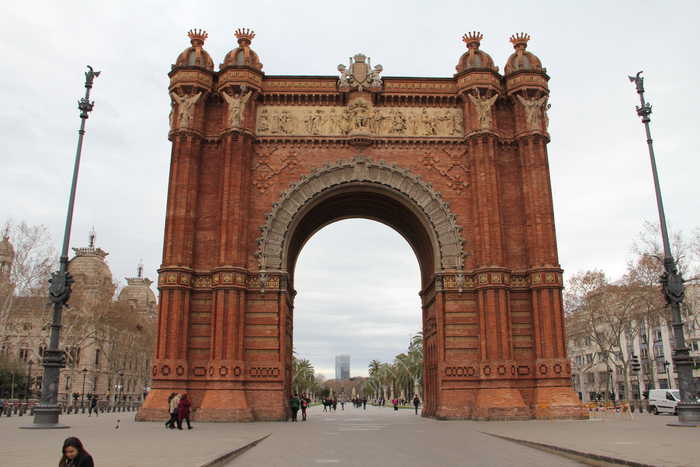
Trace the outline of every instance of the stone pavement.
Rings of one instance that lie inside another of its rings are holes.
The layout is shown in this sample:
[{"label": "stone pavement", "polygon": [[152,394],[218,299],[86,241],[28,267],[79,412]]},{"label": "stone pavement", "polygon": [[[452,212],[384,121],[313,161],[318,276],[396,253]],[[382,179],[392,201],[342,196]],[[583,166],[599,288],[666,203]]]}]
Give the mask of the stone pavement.
[{"label": "stone pavement", "polygon": [[54,466],[58,464],[63,440],[72,435],[80,438],[94,458],[96,467],[199,467],[225,453],[243,447],[268,434],[260,431],[260,427],[254,424],[210,423],[203,424],[193,423],[194,430],[168,430],[160,423],[134,422],[134,412],[106,413],[96,418],[85,415],[66,415],[61,417],[61,422],[72,427],[68,429],[52,430],[21,430],[17,427],[31,423],[33,417],[27,416],[0,417],[0,466],[27,467]]},{"label": "stone pavement", "polygon": [[631,417],[627,415],[617,415],[598,417],[593,413],[591,421],[531,421],[500,423],[496,422],[472,422],[475,430],[511,438],[549,445],[595,455],[615,458],[646,465],[673,466],[685,466],[700,465],[700,428],[670,427],[666,424],[677,422],[677,417],[670,415],[635,414]]},{"label": "stone pavement", "polygon": [[667,423],[675,421],[674,416],[637,414],[630,420],[628,416],[612,416],[584,421],[539,421],[505,422],[441,421],[416,416],[409,410],[394,411],[389,408],[368,407],[366,412],[347,405],[345,411],[324,414],[319,406],[310,409],[309,422],[278,422],[238,424],[228,423],[195,423],[192,431],[166,430],[161,423],[135,423],[133,413],[113,413],[90,418],[84,415],[64,415],[61,420],[72,427],[66,430],[19,430],[19,426],[32,422],[29,416],[0,418],[0,465],[19,467],[51,466],[57,464],[63,439],[78,435],[95,458],[97,467],[199,467],[223,454],[245,446],[271,433],[268,438],[227,464],[231,467],[264,466],[313,466],[326,464],[344,466],[451,466],[456,465],[491,466],[500,465],[535,466],[582,465],[573,460],[489,435],[490,434],[649,465],[678,466],[700,465],[698,450],[700,429],[668,427]]},{"label": "stone pavement", "polygon": [[255,423],[256,430],[264,432],[272,432],[271,436],[229,463],[228,467],[287,467],[327,465],[372,467],[447,466],[571,466],[580,464],[562,457],[479,433],[474,422],[462,421],[439,421],[416,416],[409,410],[394,411],[389,408],[368,407],[366,412],[346,404],[345,411],[338,410],[332,413],[323,413],[320,407],[311,408],[308,422],[290,423]]}]

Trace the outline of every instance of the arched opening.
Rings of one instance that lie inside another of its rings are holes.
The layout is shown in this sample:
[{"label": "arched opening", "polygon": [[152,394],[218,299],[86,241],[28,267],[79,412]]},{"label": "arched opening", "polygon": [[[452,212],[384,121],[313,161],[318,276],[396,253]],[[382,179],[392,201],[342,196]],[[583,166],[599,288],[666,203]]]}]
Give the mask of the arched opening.
[{"label": "arched opening", "polygon": [[421,288],[425,288],[430,282],[435,271],[435,251],[433,246],[436,241],[433,234],[426,227],[426,221],[421,213],[416,211],[400,194],[386,188],[364,183],[353,183],[344,185],[324,193],[299,211],[290,226],[290,235],[284,253],[286,257],[285,265],[289,275],[289,285],[294,288],[294,275],[297,258],[304,245],[314,234],[325,226],[342,219],[357,218],[371,219],[387,225],[396,231],[409,243],[417,258],[421,273]]},{"label": "arched opening", "polygon": [[[293,332],[293,349],[298,360],[307,359],[317,373],[325,376],[325,382],[318,387],[303,374],[295,384],[294,392],[304,392],[301,388],[311,387],[318,394],[320,390],[333,388],[340,399],[351,399],[353,394],[371,399],[376,393],[376,378],[369,380],[368,364],[373,360],[389,365],[395,373],[395,394],[410,398],[414,391],[414,376],[420,389],[422,357],[415,347],[410,354],[410,363],[395,358],[402,353],[405,359],[409,354],[410,337],[422,330],[421,300],[417,292],[421,288],[420,273],[417,258],[410,246],[395,230],[381,223],[364,219],[346,219],[325,226],[311,237],[299,254],[295,269],[295,287],[298,292],[294,301]],[[344,355],[349,355],[349,381],[344,373],[342,357],[337,368],[335,358]]]},{"label": "arched opening", "polygon": [[[367,219],[381,223],[400,235],[409,244],[416,262],[420,283],[411,293],[415,297],[432,283],[435,272],[436,256],[436,237],[426,216],[408,198],[397,191],[387,187],[365,182],[354,182],[345,184],[326,190],[302,207],[291,220],[282,252],[288,276],[290,290],[299,291],[295,281],[297,265],[300,253],[309,240],[324,227],[348,219]],[[387,364],[384,368],[390,368],[393,375],[402,375],[403,379],[391,378],[391,382],[383,384],[379,391],[384,399],[399,398],[406,400],[413,397],[414,392],[418,392],[422,401],[428,398],[418,381],[426,379],[423,373],[423,354],[421,349],[419,366],[420,378],[397,366],[405,364],[394,357],[400,354],[407,354],[411,336],[423,330],[424,308],[431,305],[418,299],[414,303],[413,310],[403,310],[407,314],[413,313],[413,328],[404,333],[402,345],[396,338],[393,353],[387,349],[372,357],[360,352],[358,360],[366,360],[365,365],[371,360],[377,360]],[[341,239],[334,247],[345,250],[340,253],[349,256],[358,248],[371,252],[381,248],[369,239],[364,244],[358,245]],[[330,262],[324,266],[329,276],[343,276],[336,263]],[[289,305],[294,324],[298,321],[295,311],[299,309],[299,298],[294,298]],[[296,344],[297,339],[295,330],[292,335],[293,344],[287,357],[288,364],[293,368],[291,349],[300,350]],[[366,259],[363,267],[370,269],[379,267],[376,262]],[[376,300],[381,303],[391,299],[385,296]],[[355,310],[355,316],[362,317],[362,310]],[[411,378],[412,384],[407,387],[405,378]],[[352,333],[345,332],[345,337],[352,339]],[[348,299],[343,295],[338,295],[337,300]],[[392,274],[391,270],[384,270],[383,274]],[[394,332],[400,332],[401,326],[397,326]],[[325,358],[330,358],[337,347]],[[349,398],[350,394],[343,394],[343,398]],[[306,358],[302,351],[299,355]],[[334,313],[329,309],[329,316]],[[345,330],[352,329],[349,325]]]}]

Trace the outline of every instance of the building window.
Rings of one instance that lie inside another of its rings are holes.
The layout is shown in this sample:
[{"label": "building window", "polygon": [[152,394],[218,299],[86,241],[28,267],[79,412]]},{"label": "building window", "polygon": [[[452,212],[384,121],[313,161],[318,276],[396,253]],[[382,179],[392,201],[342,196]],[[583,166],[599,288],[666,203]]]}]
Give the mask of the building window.
[{"label": "building window", "polygon": [[588,364],[593,364],[594,362],[594,358],[593,354],[586,354],[585,356],[587,365]]},{"label": "building window", "polygon": [[67,349],[67,351],[69,358],[69,362],[70,366],[74,366],[75,367],[79,365],[80,363],[80,347],[76,346]]},{"label": "building window", "polygon": [[95,359],[94,363],[97,368],[99,368],[100,364],[101,351],[100,349],[96,349],[95,352]]},{"label": "building window", "polygon": [[19,360],[26,362],[28,359],[29,353],[29,349],[24,348],[19,350]]},{"label": "building window", "polygon": [[590,336],[586,336],[585,339],[585,344],[586,346],[590,346],[592,344],[592,340]]},{"label": "building window", "polygon": [[41,345],[40,347],[39,345],[39,351],[38,349],[39,356],[43,358],[44,354],[46,350],[46,346],[45,345]]}]

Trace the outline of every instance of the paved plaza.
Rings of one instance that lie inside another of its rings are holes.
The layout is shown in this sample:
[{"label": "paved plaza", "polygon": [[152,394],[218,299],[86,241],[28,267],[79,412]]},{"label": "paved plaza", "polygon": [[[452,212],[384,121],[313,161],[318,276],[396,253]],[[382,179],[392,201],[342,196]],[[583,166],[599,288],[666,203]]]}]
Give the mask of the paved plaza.
[{"label": "paved plaza", "polygon": [[[33,467],[57,464],[62,440],[69,436],[79,436],[96,459],[96,467],[197,467],[208,465],[290,467],[324,465],[353,466],[495,466],[506,465],[529,466],[561,466],[595,462],[583,457],[568,457],[523,445],[497,436],[543,444],[592,455],[629,461],[634,465],[697,466],[697,442],[700,431],[696,428],[671,428],[665,424],[675,421],[675,417],[646,415],[595,417],[587,421],[539,421],[505,422],[443,421],[415,416],[411,410],[394,411],[389,408],[368,407],[366,411],[347,405],[345,410],[325,414],[320,407],[310,408],[308,422],[195,423],[192,431],[166,430],[161,423],[133,422],[134,413],[115,413],[89,418],[85,415],[68,415],[61,418],[71,429],[38,431],[17,429],[31,421],[29,416],[0,418],[0,464],[16,467]],[[210,463],[221,456],[246,447],[261,438],[265,439],[228,462]]]}]

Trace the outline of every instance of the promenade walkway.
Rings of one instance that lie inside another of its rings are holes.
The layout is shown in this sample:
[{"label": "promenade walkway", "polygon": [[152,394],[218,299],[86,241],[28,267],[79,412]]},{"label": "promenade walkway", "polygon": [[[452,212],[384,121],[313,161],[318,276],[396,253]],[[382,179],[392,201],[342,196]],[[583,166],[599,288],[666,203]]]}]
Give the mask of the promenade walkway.
[{"label": "promenade walkway", "polygon": [[114,413],[88,418],[85,414],[62,416],[62,422],[72,427],[65,430],[21,430],[17,428],[31,422],[30,416],[0,418],[0,464],[16,467],[57,466],[62,442],[68,435],[81,438],[95,458],[97,467],[201,467],[225,453],[232,452],[266,436],[271,435],[226,464],[230,467],[288,467],[324,465],[401,467],[422,466],[541,466],[604,465],[581,457],[566,457],[514,442],[510,439],[542,444],[603,457],[626,460],[631,465],[688,466],[700,465],[698,450],[700,429],[667,427],[676,417],[641,414],[595,418],[587,421],[539,421],[505,422],[441,421],[415,416],[411,410],[394,411],[389,408],[368,407],[366,411],[346,405],[345,411],[324,413],[320,407],[310,409],[308,422],[224,423],[195,423],[193,430],[166,430],[161,423],[137,423],[133,421],[134,413]]}]

